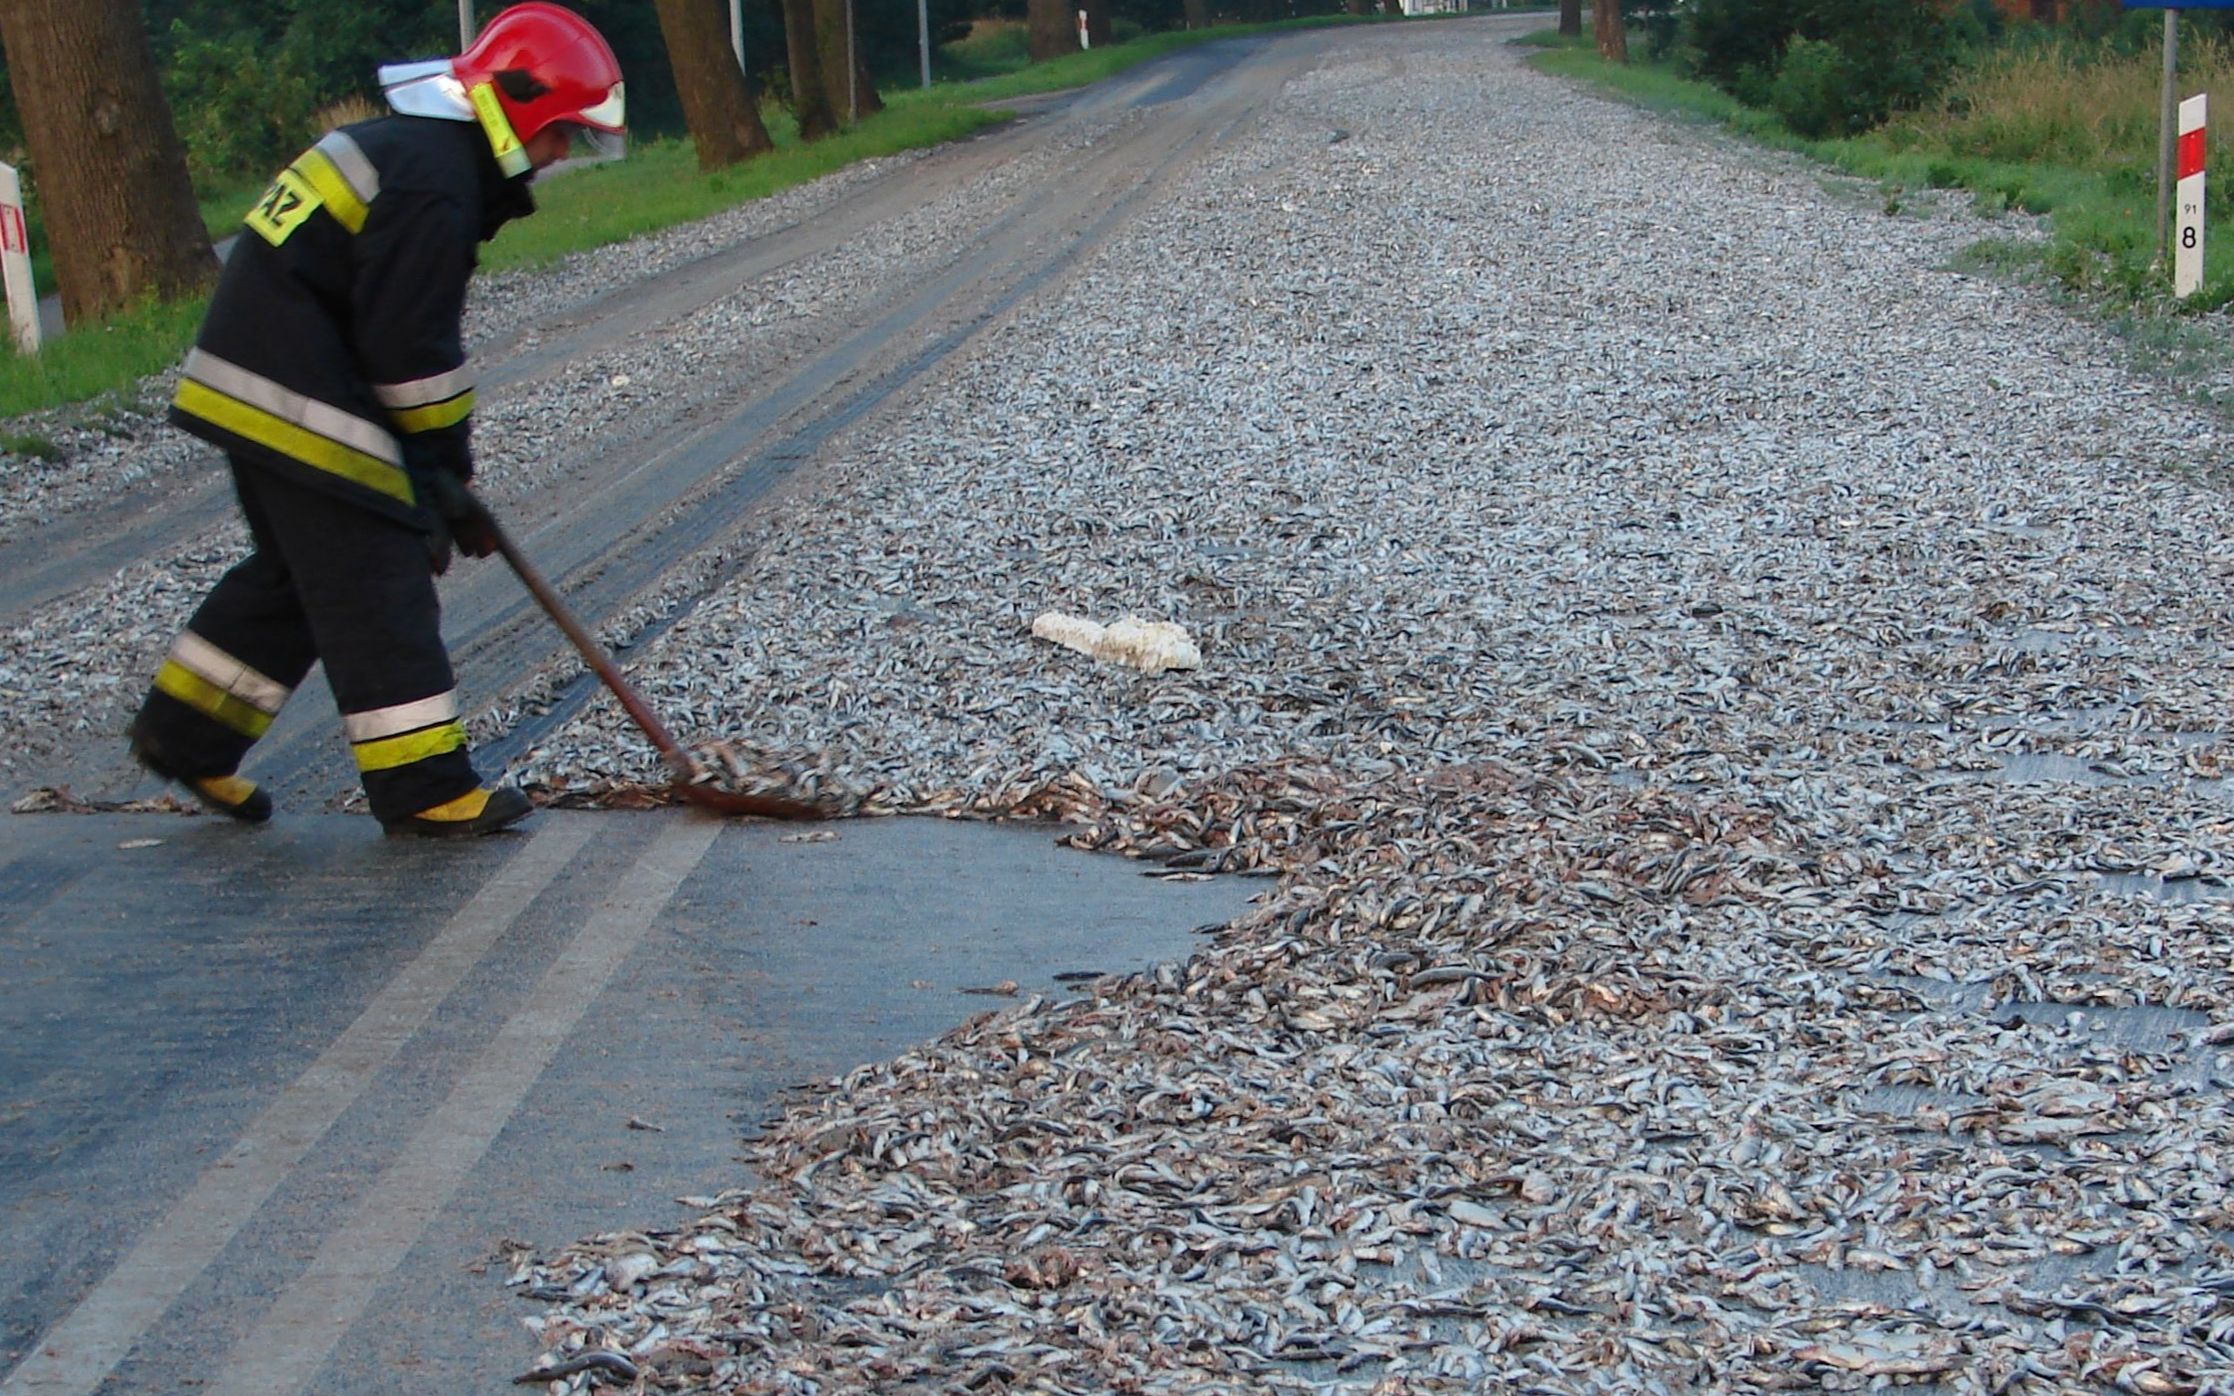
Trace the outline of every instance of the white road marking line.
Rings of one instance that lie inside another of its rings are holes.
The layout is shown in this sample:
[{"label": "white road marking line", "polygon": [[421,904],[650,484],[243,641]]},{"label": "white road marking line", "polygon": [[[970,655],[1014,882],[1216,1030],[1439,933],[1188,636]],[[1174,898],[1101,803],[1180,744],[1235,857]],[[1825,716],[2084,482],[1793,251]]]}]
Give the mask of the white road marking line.
[{"label": "white road marking line", "polygon": [[412,962],[388,984],[341,1036],[281,1095],[73,1310],[39,1340],[0,1385],[0,1396],[87,1396],[214,1259],[515,920],[582,849],[593,827],[587,817],[546,820],[525,847],[506,862]]},{"label": "white road marking line", "polygon": [[358,1203],[347,1220],[230,1356],[226,1368],[208,1389],[209,1396],[294,1396],[315,1377],[334,1347],[361,1316],[382,1280],[398,1265],[502,1130],[579,1021],[713,843],[722,826],[716,819],[672,819],[637,865],[593,915],[436,1111]]}]

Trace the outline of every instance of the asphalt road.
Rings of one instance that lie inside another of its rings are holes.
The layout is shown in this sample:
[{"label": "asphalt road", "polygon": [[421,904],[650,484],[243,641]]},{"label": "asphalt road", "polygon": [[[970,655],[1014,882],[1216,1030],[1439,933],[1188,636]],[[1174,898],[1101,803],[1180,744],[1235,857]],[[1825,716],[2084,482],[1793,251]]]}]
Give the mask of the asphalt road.
[{"label": "asphalt road", "polygon": [[521,833],[458,847],[383,840],[350,815],[287,819],[251,831],[206,817],[15,816],[0,862],[0,1273],[0,1396],[70,1393],[504,1391],[540,1349],[516,1318],[535,1309],[503,1288],[507,1243],[554,1246],[591,1233],[682,1221],[680,1199],[743,1183],[734,1147],[786,1090],[895,1053],[1023,995],[1091,992],[1083,975],[1135,971],[1191,952],[1196,927],[1228,921],[1262,882],[1165,882],[1127,861],[1057,848],[1048,830],[928,819],[858,821],[816,831],[667,812],[633,815],[544,812]]}]

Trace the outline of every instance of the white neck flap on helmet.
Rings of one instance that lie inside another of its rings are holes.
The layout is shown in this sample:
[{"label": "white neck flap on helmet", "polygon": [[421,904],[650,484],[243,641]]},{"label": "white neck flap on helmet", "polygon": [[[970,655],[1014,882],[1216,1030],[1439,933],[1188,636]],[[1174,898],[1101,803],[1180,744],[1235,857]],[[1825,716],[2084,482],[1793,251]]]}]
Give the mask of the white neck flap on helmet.
[{"label": "white neck flap on helmet", "polygon": [[468,122],[477,120],[474,108],[463,86],[453,73],[452,60],[444,58],[383,65],[378,70],[378,79],[390,106],[399,114]]}]

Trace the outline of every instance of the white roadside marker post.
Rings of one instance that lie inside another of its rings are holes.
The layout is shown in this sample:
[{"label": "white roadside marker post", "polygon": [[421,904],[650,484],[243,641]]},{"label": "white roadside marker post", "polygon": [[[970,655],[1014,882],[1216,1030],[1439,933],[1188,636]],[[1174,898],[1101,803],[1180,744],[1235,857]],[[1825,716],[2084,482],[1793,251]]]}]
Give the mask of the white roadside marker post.
[{"label": "white roadside marker post", "polygon": [[1088,21],[1088,12],[1082,9],[1077,11],[1077,27],[1080,47],[1081,51],[1090,50],[1090,37]]},{"label": "white roadside marker post", "polygon": [[2200,94],[2185,99],[2179,104],[2175,194],[2176,226],[2174,241],[2174,297],[2185,298],[2201,288],[2204,265],[2205,153],[2206,95]]},{"label": "white roadside marker post", "polygon": [[18,172],[14,166],[0,162],[0,279],[4,284],[15,344],[20,352],[30,354],[38,352],[42,339],[39,307],[32,268]]}]

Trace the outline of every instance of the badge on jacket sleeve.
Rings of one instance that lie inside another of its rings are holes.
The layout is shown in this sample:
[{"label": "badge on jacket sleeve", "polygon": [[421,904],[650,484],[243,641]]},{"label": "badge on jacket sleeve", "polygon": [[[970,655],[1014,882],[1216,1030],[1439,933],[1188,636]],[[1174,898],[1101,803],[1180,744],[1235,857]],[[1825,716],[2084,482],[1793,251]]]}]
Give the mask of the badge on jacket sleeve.
[{"label": "badge on jacket sleeve", "polygon": [[279,245],[321,205],[320,197],[307,181],[291,167],[277,177],[244,218],[245,225],[274,246]]}]

